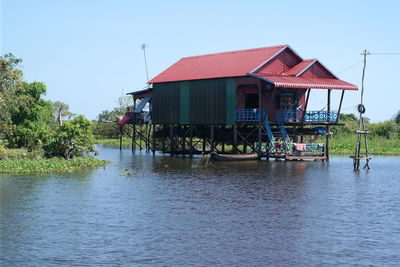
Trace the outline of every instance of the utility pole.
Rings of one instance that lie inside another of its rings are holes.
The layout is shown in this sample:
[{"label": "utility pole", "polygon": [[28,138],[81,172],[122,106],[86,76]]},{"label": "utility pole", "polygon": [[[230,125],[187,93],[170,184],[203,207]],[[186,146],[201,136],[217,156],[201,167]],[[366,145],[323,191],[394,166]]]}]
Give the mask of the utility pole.
[{"label": "utility pole", "polygon": [[[362,83],[361,96],[360,103],[357,108],[359,113],[359,122],[358,129],[355,133],[357,134],[357,141],[356,146],[355,155],[351,157],[353,161],[354,170],[359,170],[360,160],[365,159],[366,161],[364,168],[370,169],[369,162],[370,158],[368,154],[368,145],[367,134],[370,132],[366,130],[365,123],[365,119],[363,115],[366,110],[363,104],[364,86],[365,72],[366,68],[367,56],[371,54],[366,48],[361,54],[363,57],[363,62],[364,62],[362,74]],[[365,149],[365,154],[361,156],[361,147],[362,139],[364,139]]]}]

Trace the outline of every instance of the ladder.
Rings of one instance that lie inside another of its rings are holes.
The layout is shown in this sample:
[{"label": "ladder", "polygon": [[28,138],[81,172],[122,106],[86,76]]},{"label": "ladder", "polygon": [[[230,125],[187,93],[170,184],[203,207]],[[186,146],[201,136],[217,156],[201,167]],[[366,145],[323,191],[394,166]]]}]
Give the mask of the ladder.
[{"label": "ladder", "polygon": [[288,151],[289,147],[289,143],[291,143],[290,137],[289,136],[287,132],[285,127],[284,122],[280,117],[279,115],[278,118],[277,117],[280,133],[284,142],[285,146]]},{"label": "ladder", "polygon": [[275,142],[271,127],[268,119],[268,115],[267,114],[265,120],[264,124],[266,131],[268,139],[268,144],[267,149],[268,151],[266,152],[273,152],[273,151],[275,148]]}]

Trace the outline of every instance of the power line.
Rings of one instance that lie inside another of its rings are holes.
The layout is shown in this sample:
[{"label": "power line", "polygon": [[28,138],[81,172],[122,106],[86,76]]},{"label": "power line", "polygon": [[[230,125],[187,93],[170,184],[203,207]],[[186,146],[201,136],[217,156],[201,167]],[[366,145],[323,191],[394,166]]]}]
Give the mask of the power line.
[{"label": "power line", "polygon": [[348,67],[347,67],[341,71],[336,74],[338,74],[342,73],[358,65],[364,61],[362,60],[358,61],[357,62],[353,64]]},{"label": "power line", "polygon": [[375,55],[400,55],[400,52],[394,52],[390,53],[370,53],[368,54]]}]

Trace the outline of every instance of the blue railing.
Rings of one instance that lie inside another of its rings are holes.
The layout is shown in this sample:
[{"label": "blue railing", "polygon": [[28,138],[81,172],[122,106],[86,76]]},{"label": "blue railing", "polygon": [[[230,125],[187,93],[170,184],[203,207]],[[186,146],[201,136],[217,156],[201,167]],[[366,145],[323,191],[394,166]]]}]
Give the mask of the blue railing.
[{"label": "blue railing", "polygon": [[305,115],[305,121],[308,122],[334,122],[336,121],[338,117],[338,113],[337,112],[317,111],[307,111]]},{"label": "blue railing", "polygon": [[[283,122],[302,122],[304,117],[304,122],[335,122],[338,117],[338,113],[333,111],[329,112],[325,111],[310,111],[304,112],[301,110],[286,110],[284,111],[279,111],[277,115],[277,120]],[[245,122],[256,122],[260,120],[260,112],[256,109],[240,109],[236,111],[236,121]]]},{"label": "blue railing", "polygon": [[317,111],[308,111],[304,113],[303,111],[299,110],[294,111],[292,110],[288,110],[286,111],[282,111],[278,112],[278,120],[280,120],[286,122],[302,122],[304,115],[304,121],[307,122],[327,122],[329,121],[334,122],[337,120],[338,114],[337,112]]},{"label": "blue railing", "polygon": [[260,120],[260,113],[258,110],[254,109],[238,109],[240,110],[236,110],[236,121],[242,121],[255,122]]}]

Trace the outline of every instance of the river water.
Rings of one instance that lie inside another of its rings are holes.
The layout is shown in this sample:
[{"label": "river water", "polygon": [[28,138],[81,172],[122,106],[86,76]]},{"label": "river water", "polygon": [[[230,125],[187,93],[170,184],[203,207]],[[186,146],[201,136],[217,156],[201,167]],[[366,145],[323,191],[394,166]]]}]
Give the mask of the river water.
[{"label": "river water", "polygon": [[270,161],[234,163],[216,163],[214,167],[202,168],[197,167],[198,159],[134,153],[127,150],[120,151],[114,147],[100,146],[101,157],[112,162],[105,167],[65,174],[49,175],[0,176],[0,266],[139,266],[143,265],[158,266],[266,266],[354,265],[361,266],[400,266],[400,157],[373,157],[370,171],[353,172],[351,159],[344,157],[333,157],[329,163],[304,161],[298,162]]}]

